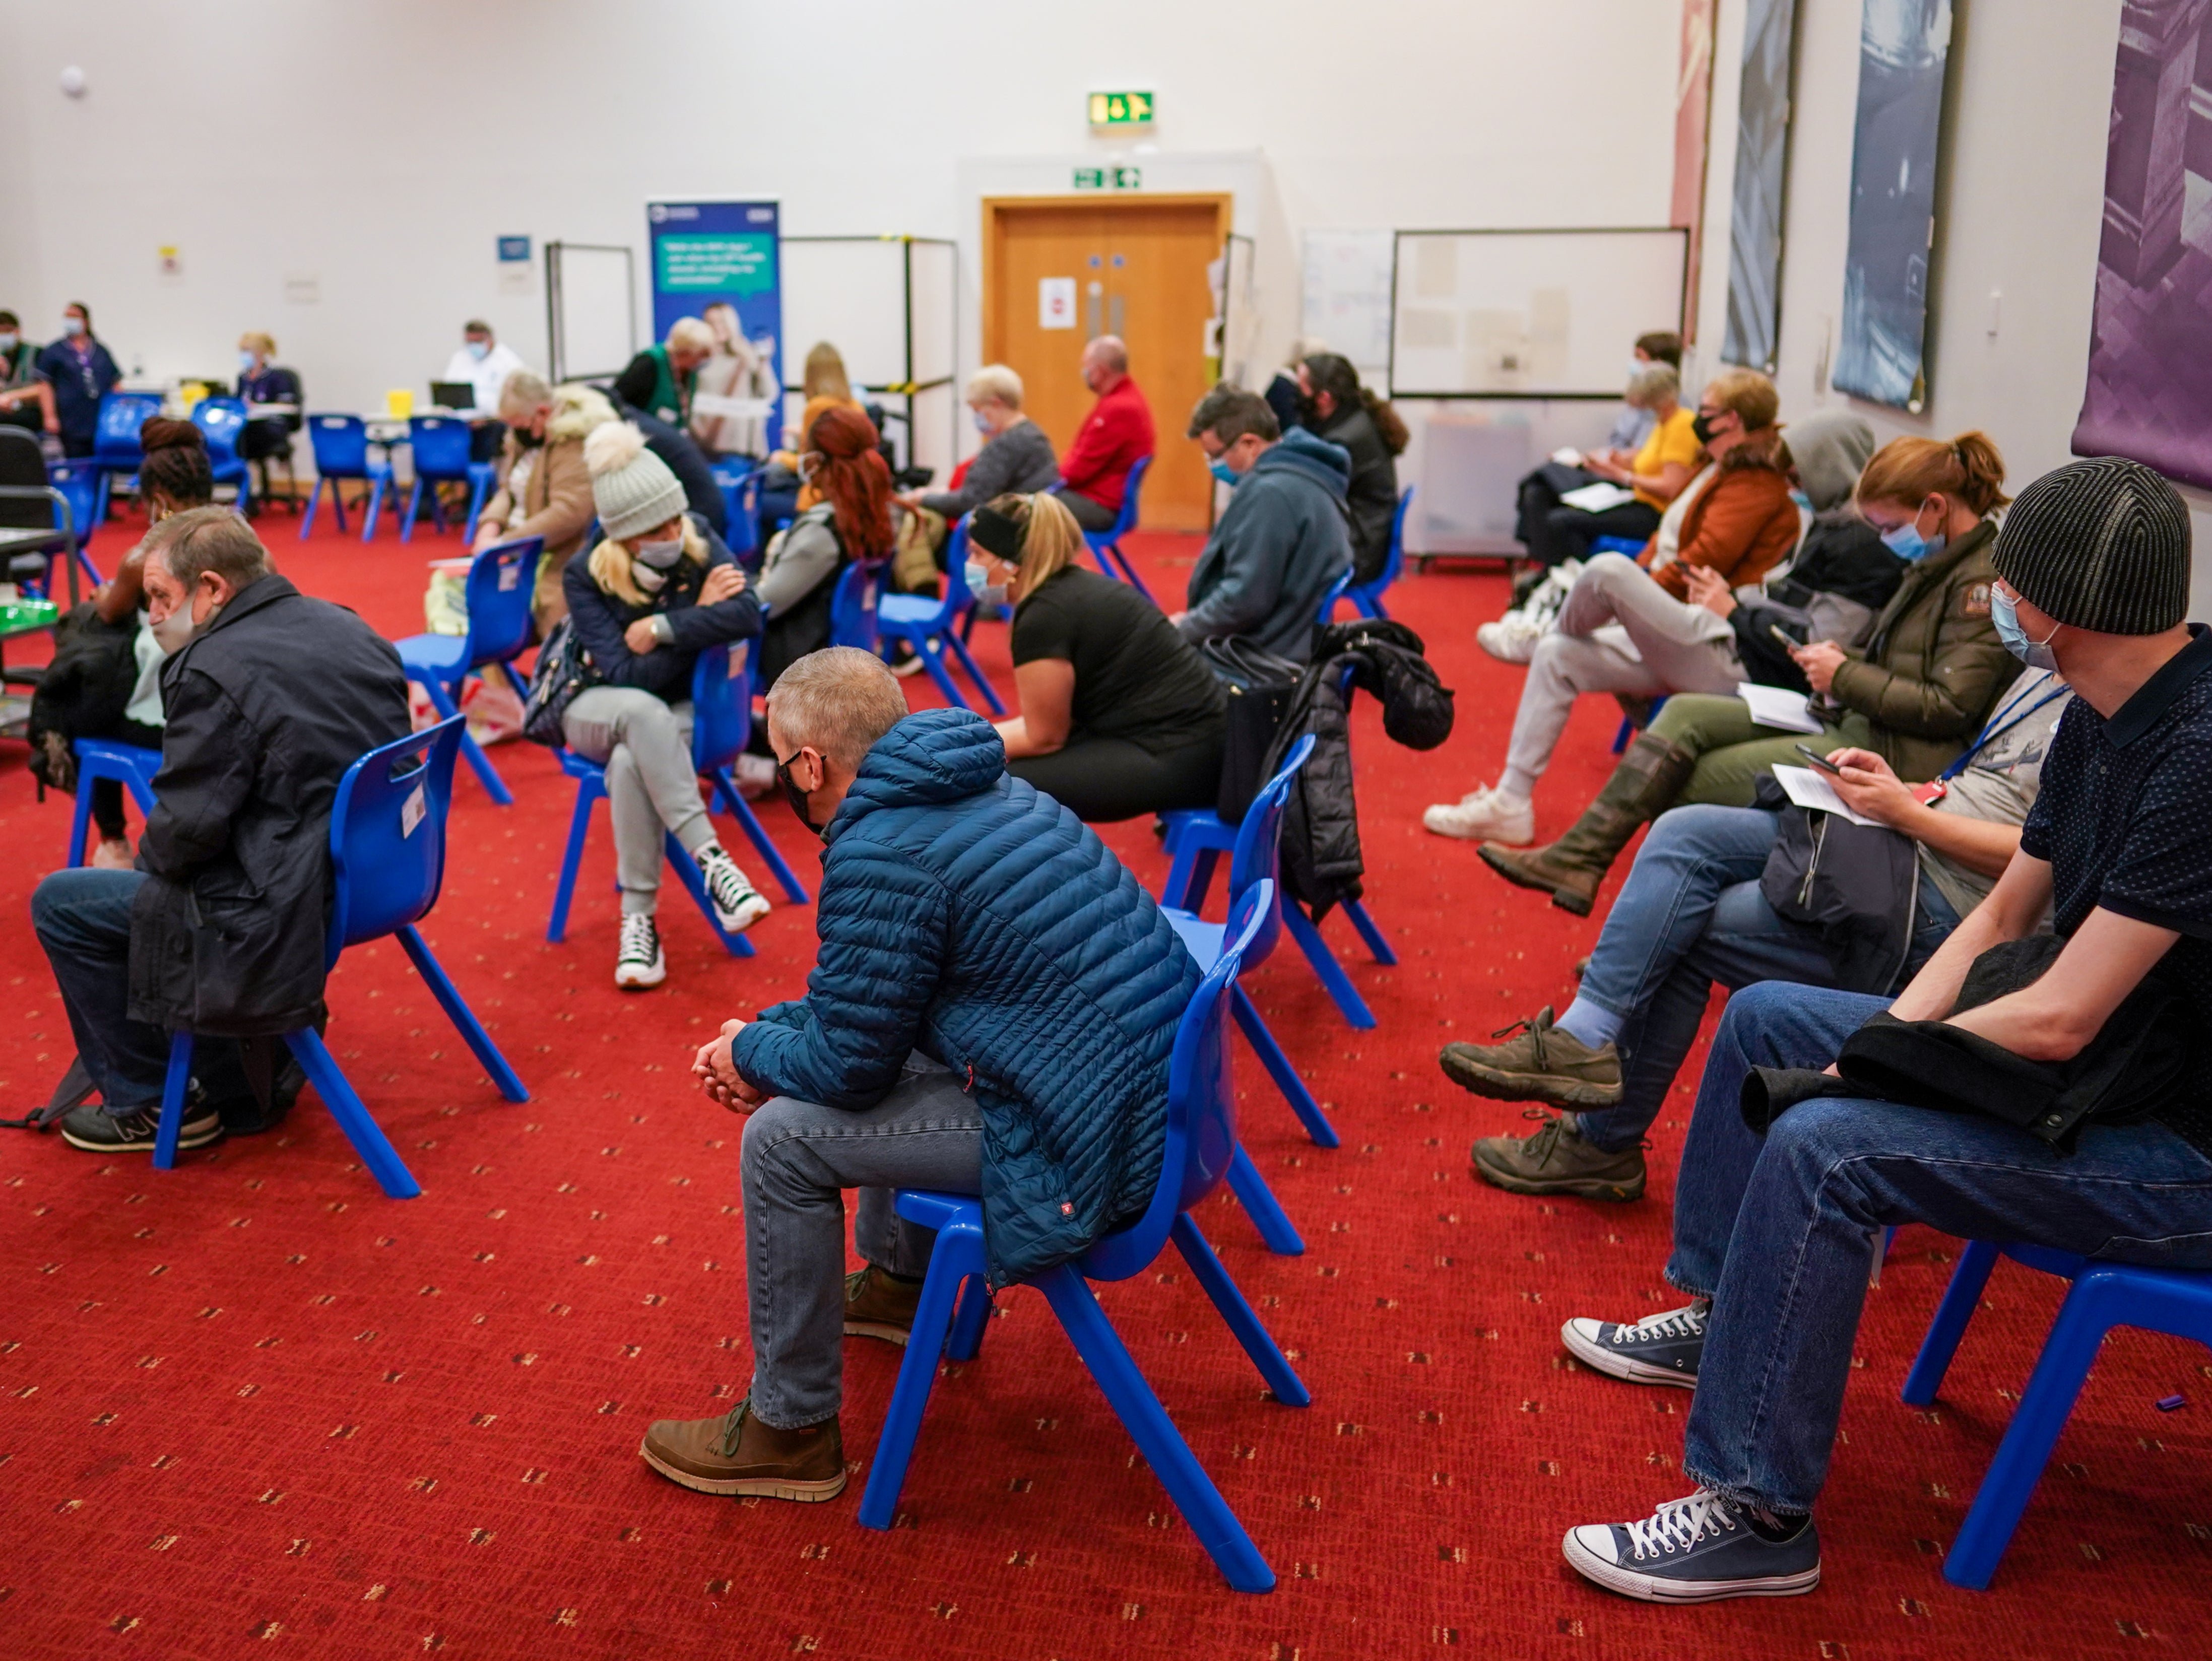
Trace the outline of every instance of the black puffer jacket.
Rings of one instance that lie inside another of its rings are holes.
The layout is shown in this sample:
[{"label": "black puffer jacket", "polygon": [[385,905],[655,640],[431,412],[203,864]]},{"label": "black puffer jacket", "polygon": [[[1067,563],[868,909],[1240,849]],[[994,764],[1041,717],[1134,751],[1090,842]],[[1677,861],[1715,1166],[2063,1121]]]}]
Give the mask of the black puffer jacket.
[{"label": "black puffer jacket", "polygon": [[1434,749],[1449,736],[1454,722],[1453,695],[1425,661],[1424,643],[1413,630],[1394,621],[1364,620],[1316,627],[1310,662],[1290,700],[1261,772],[1263,779],[1278,772],[1290,748],[1310,731],[1316,746],[1290,793],[1281,838],[1281,873],[1286,894],[1306,904],[1317,921],[1334,905],[1361,897],[1363,871],[1349,740],[1349,692],[1355,687],[1382,700],[1386,736],[1413,749]]},{"label": "black puffer jacket", "polygon": [[149,877],[133,900],[129,1016],[165,1028],[213,1036],[273,1035],[313,1025],[320,1013],[331,888],[330,814],[343,773],[367,751],[410,731],[407,685],[396,649],[347,609],[301,595],[286,578],[271,573],[246,586],[162,670],[163,757],[137,862]]}]

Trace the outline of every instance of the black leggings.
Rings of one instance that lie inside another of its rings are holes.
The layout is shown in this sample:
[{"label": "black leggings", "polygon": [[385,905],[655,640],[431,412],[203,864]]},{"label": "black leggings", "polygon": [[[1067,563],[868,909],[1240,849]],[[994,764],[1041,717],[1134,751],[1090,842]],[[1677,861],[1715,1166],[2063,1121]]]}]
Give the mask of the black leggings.
[{"label": "black leggings", "polygon": [[1048,755],[1018,759],[1008,763],[1008,773],[1054,798],[1087,822],[1109,822],[1176,809],[1212,808],[1218,792],[1223,761],[1223,737],[1218,732],[1200,741],[1157,754],[1128,739],[1073,735],[1063,749]]},{"label": "black leggings", "polygon": [[[118,779],[104,778],[91,782],[91,816],[103,841],[124,839],[126,832],[123,784]],[[101,736],[122,743],[159,751],[162,745],[162,729],[135,721],[124,721],[113,732]]]},{"label": "black leggings", "polygon": [[1066,506],[1082,529],[1093,532],[1102,532],[1111,529],[1118,518],[1118,509],[1109,509],[1088,497],[1073,491],[1065,490],[1059,493],[1062,504]]}]

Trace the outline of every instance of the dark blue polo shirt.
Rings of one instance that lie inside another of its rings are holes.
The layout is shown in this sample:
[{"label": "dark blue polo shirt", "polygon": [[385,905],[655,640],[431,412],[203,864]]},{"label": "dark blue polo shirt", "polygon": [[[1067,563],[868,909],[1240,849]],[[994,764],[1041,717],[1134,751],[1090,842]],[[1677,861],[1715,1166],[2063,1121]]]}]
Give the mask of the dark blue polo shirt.
[{"label": "dark blue polo shirt", "polygon": [[[2077,696],[2062,717],[2041,773],[2039,793],[2022,829],[2021,849],[2052,866],[2054,923],[2058,934],[2069,937],[2097,907],[2179,933],[2180,937],[2153,972],[2167,981],[2195,1015],[2201,1031],[2212,1032],[2212,631],[2192,623],[2191,643],[2158,670],[2108,721]],[[2157,1117],[2212,1157],[2212,1091],[2200,1088],[2193,1098]]]}]

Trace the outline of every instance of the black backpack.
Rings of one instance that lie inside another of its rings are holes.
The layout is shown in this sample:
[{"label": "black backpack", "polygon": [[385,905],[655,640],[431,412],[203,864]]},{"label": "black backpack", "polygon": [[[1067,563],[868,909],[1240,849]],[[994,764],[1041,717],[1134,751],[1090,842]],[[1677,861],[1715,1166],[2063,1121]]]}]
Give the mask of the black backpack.
[{"label": "black backpack", "polygon": [[101,621],[91,600],[79,603],[56,627],[54,656],[40,677],[31,704],[27,736],[31,747],[29,767],[40,785],[73,793],[76,782],[76,761],[69,742],[79,737],[110,734],[122,726],[138,676],[134,649],[139,619],[135,610],[116,623]]}]

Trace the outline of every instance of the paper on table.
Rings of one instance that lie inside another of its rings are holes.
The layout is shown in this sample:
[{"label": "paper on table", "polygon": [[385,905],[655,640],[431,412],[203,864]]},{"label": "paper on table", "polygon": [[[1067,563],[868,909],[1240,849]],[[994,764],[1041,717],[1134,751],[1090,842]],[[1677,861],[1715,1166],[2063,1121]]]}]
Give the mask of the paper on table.
[{"label": "paper on table", "polygon": [[1552,452],[1549,459],[1555,464],[1571,468],[1579,468],[1583,463],[1583,452],[1572,447],[1563,447]]},{"label": "paper on table", "polygon": [[720,418],[744,419],[764,417],[770,413],[773,406],[770,399],[741,398],[702,392],[696,394],[693,399],[693,409],[696,413]]},{"label": "paper on table", "polygon": [[1835,814],[1857,825],[1881,828],[1881,821],[1857,814],[1845,805],[1826,776],[1811,768],[1777,763],[1771,771],[1788,797],[1799,807]]},{"label": "paper on table", "polygon": [[1605,512],[1634,500],[1633,492],[1609,482],[1600,481],[1563,494],[1559,500],[1565,505],[1593,513]]},{"label": "paper on table", "polygon": [[1786,689],[1749,683],[1738,683],[1737,695],[1748,707],[1757,724],[1789,731],[1814,734],[1823,731],[1823,724],[1809,712],[1806,696]]}]

